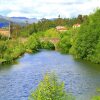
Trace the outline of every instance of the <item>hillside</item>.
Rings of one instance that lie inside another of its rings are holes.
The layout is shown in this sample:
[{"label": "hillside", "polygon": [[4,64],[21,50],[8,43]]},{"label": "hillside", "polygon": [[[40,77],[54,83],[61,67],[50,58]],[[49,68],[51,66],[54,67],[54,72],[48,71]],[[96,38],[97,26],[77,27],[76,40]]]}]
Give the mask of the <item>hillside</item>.
[{"label": "hillside", "polygon": [[5,27],[9,25],[9,21],[11,21],[12,22],[20,25],[23,26],[26,24],[26,21],[30,24],[34,23],[38,21],[39,20],[35,18],[31,18],[21,17],[9,17],[1,16],[0,14],[0,27]]}]

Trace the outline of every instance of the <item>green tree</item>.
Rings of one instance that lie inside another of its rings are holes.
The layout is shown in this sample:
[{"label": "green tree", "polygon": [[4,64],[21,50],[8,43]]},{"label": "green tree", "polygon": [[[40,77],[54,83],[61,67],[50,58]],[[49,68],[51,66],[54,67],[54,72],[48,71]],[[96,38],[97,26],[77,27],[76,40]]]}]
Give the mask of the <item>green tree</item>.
[{"label": "green tree", "polygon": [[69,36],[65,36],[62,38],[61,39],[58,43],[57,45],[57,49],[63,53],[69,53],[69,49],[71,48],[71,44],[70,37]]},{"label": "green tree", "polygon": [[100,9],[99,9],[93,14],[89,15],[88,19],[82,24],[79,30],[74,44],[73,45],[75,46],[73,46],[76,52],[75,56],[78,58],[86,59],[92,61],[96,63],[100,63],[99,56],[100,56],[99,53],[99,49],[100,51],[99,47],[100,43],[99,44],[100,38],[100,21],[99,23],[100,17]]}]

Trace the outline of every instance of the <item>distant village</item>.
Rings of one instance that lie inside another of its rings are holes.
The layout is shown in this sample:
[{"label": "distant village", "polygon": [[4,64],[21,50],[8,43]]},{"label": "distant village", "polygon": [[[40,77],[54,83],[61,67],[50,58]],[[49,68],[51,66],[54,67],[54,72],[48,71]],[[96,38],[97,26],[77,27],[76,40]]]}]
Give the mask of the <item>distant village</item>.
[{"label": "distant village", "polygon": [[[58,26],[57,25],[56,30],[62,32],[70,30],[64,26]],[[80,27],[81,25],[77,23],[78,24],[74,24],[73,27],[74,29]]]},{"label": "distant village", "polygon": [[[11,35],[10,29],[10,25],[9,23],[9,27],[4,27],[0,28],[0,35],[8,37],[12,36]],[[63,26],[56,26],[56,28],[55,29],[60,32],[64,32],[69,30],[67,27]],[[75,24],[72,26],[74,29],[79,27],[82,26],[78,23],[76,24]]]}]

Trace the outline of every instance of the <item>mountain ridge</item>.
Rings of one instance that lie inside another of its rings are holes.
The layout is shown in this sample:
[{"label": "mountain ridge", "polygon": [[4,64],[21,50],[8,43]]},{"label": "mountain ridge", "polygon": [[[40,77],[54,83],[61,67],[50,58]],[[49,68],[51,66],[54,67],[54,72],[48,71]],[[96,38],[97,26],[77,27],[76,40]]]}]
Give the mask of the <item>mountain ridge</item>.
[{"label": "mountain ridge", "polygon": [[24,24],[25,26],[26,22],[30,24],[38,22],[38,19],[37,18],[33,18],[21,17],[8,17],[0,15],[0,27],[4,27],[8,26],[9,22],[12,22],[23,26]]}]

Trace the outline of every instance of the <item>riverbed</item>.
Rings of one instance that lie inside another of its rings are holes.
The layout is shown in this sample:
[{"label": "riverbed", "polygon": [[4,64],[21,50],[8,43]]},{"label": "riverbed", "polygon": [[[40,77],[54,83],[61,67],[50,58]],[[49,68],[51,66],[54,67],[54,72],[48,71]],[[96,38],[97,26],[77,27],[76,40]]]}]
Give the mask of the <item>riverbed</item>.
[{"label": "riverbed", "polygon": [[61,81],[64,81],[65,85],[65,88],[67,92],[75,96],[76,100],[89,100],[95,95],[100,95],[100,91],[97,91],[98,89],[100,90],[100,65],[93,64],[89,62],[78,60],[76,60],[72,57],[74,56],[61,54],[59,52],[55,51],[49,51],[43,50],[38,53],[34,54],[24,54],[23,57],[20,58],[16,61],[18,62],[17,64],[7,65],[0,65],[0,100],[28,100],[28,97],[33,90],[38,86],[38,84],[46,73],[48,72],[52,72],[56,73]]}]

